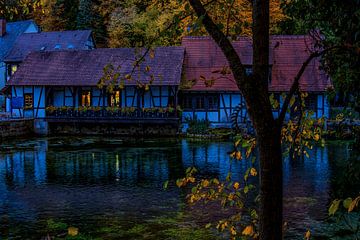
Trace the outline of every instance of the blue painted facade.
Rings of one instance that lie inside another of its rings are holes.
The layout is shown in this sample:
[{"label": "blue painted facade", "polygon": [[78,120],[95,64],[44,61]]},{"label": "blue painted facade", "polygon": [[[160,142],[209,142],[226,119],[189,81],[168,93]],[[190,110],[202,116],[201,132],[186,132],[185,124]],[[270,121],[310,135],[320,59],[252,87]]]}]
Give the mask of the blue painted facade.
[{"label": "blue painted facade", "polygon": [[[209,92],[185,91],[181,93],[181,101],[180,99],[181,106],[184,111],[183,113],[182,122],[186,124],[186,119],[191,119],[206,120],[210,122],[211,126],[216,127],[229,127],[231,123],[231,116],[238,105],[246,106],[245,100],[239,92]],[[305,100],[307,110],[312,111],[314,118],[320,118],[322,117],[329,118],[330,112],[330,105],[325,93],[309,93],[309,95]],[[273,93],[280,106],[278,109],[273,109],[273,116],[278,118],[280,109],[283,104],[283,98],[279,95],[282,93]],[[285,117],[290,120],[290,112]],[[246,116],[246,108],[244,107],[244,111],[243,115]]]},{"label": "blue painted facade", "polygon": [[[7,77],[7,68],[6,64],[4,60],[7,55],[12,48],[16,41],[19,36],[24,33],[34,33],[39,32],[39,29],[35,22],[28,20],[29,21],[24,21],[12,22],[6,23],[6,31],[4,36],[0,36],[0,90],[4,88],[6,83]],[[0,94],[0,112],[1,108],[5,108],[5,97]]]},{"label": "blue painted facade", "polygon": [[116,107],[121,108],[132,107],[141,109],[146,108],[164,108],[176,106],[177,90],[177,86],[151,86],[148,91],[144,91],[134,86],[127,86],[121,90],[116,90],[111,94],[104,90],[94,87],[59,87],[31,86],[11,86],[10,111],[12,118],[47,118],[46,110],[49,106],[59,108],[64,106],[73,108],[84,107],[99,107],[103,108],[110,107]]}]

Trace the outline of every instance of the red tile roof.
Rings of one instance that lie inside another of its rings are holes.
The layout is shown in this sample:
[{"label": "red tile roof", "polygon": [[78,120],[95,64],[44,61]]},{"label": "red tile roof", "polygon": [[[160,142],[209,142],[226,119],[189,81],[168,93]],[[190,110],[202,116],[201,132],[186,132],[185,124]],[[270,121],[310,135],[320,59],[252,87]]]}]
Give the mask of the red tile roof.
[{"label": "red tile roof", "polygon": [[[210,37],[187,37],[183,39],[182,44],[186,48],[185,63],[185,79],[196,82],[190,91],[238,91],[238,88],[231,73],[225,76],[218,73],[211,73],[214,71],[219,70],[228,64],[223,54],[220,49]],[[309,47],[313,46],[310,37],[306,36],[283,36],[271,36],[270,55],[269,62],[272,66],[272,79],[268,89],[275,92],[280,91],[288,91],[295,76],[310,53]],[[309,64],[300,81],[300,88],[304,91],[312,92],[319,91],[323,91],[331,84],[330,80],[323,71],[319,70],[320,64],[319,59],[315,59]],[[232,42],[235,48],[238,53],[243,64],[248,65],[252,65],[252,42],[250,38],[240,36],[239,40]],[[203,76],[207,79],[216,78],[215,83],[211,86],[206,86],[204,81],[199,78]]]},{"label": "red tile roof", "polygon": [[26,33],[19,36],[11,50],[5,58],[5,62],[14,62],[23,61],[24,59],[30,52],[43,50],[47,51],[64,50],[72,49],[83,50],[89,49],[88,42],[91,36],[91,30],[77,30],[75,31],[66,31],[50,32],[30,33]]},{"label": "red tile roof", "polygon": [[[98,49],[90,50],[68,51],[36,52],[30,53],[6,85],[49,86],[96,86],[98,82],[104,74],[103,70],[106,65],[110,63],[115,67],[121,66],[120,71],[122,77],[133,70],[133,65],[137,56],[134,49],[126,48],[121,48],[117,49]],[[141,65],[141,70],[134,73],[133,78],[145,83],[149,83],[152,74],[155,78],[153,85],[180,85],[184,53],[184,47],[160,47],[155,49],[155,55],[153,59],[147,54],[145,61]],[[135,85],[137,81],[134,80],[125,82],[126,85]],[[145,67],[150,66],[150,71],[146,72]]]}]

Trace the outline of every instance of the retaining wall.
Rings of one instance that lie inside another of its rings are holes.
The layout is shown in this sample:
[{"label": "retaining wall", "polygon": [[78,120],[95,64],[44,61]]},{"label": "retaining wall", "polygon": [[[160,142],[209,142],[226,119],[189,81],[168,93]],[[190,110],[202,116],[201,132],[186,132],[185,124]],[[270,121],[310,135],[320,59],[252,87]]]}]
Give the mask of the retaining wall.
[{"label": "retaining wall", "polygon": [[25,136],[29,136],[34,134],[34,120],[32,119],[10,119],[8,120],[0,120],[0,141],[3,139],[9,138],[13,138]]}]

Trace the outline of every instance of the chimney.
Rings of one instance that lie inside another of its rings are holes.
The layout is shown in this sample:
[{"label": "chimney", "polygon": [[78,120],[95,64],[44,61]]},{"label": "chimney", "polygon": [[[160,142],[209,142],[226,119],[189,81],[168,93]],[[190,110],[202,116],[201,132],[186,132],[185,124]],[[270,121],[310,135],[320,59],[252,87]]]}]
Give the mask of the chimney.
[{"label": "chimney", "polygon": [[3,37],[6,33],[6,20],[4,19],[0,19],[0,37]]}]

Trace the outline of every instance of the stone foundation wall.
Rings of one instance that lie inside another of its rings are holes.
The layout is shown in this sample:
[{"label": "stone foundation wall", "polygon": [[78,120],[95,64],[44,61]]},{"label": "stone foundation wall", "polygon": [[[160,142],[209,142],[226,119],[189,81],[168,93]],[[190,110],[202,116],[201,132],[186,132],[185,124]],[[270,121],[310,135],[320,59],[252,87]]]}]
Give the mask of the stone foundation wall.
[{"label": "stone foundation wall", "polygon": [[122,124],[118,123],[114,124],[104,123],[49,123],[49,134],[52,135],[104,135],[109,136],[113,135],[120,136],[147,136],[156,137],[175,136],[178,131],[178,126],[170,124]]},{"label": "stone foundation wall", "polygon": [[0,141],[7,138],[13,138],[25,136],[29,136],[34,134],[34,123],[33,119],[22,119],[16,120],[12,119],[10,120],[4,120],[0,121]]}]

